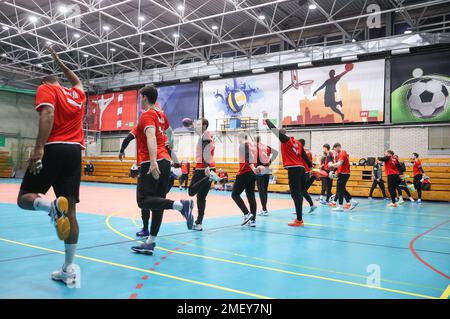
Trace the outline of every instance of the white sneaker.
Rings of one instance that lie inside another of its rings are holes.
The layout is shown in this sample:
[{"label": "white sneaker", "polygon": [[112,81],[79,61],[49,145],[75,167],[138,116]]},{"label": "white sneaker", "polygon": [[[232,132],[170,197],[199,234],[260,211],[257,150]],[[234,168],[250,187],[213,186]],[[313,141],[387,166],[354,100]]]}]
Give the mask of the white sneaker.
[{"label": "white sneaker", "polygon": [[214,171],[210,171],[210,173],[209,180],[218,183],[216,182],[220,182],[222,180]]},{"label": "white sneaker", "polygon": [[246,225],[252,218],[254,216],[250,213],[246,214],[245,213],[243,220],[243,221],[241,225],[242,226]]},{"label": "white sneaker", "polygon": [[404,202],[403,198],[401,197],[400,197],[397,202],[397,204],[402,205]]},{"label": "white sneaker", "polygon": [[415,200],[411,197],[408,199],[412,202],[415,202]]},{"label": "white sneaker", "polygon": [[315,211],[314,210],[318,209],[317,208],[317,206],[313,205],[314,206],[310,206],[310,209],[308,213],[311,214]]},{"label": "white sneaker", "polygon": [[250,227],[256,227],[256,221],[254,220],[249,220],[251,221],[247,223],[247,226]]},{"label": "white sneaker", "polygon": [[262,216],[269,216],[269,215],[268,211],[261,211],[257,213],[257,215]]},{"label": "white sneaker", "polygon": [[194,224],[192,228],[192,230],[201,231],[203,230],[202,225],[203,224]]},{"label": "white sneaker", "polygon": [[61,196],[56,199],[51,203],[51,207],[49,215],[53,224],[55,228],[59,239],[62,240],[66,240],[70,233],[70,224],[69,219],[65,216],[69,208],[69,204],[67,198]]},{"label": "white sneaker", "polygon": [[351,210],[353,210],[359,203],[359,202],[353,199],[350,201],[351,206],[350,209]]},{"label": "white sneaker", "polygon": [[338,205],[336,207],[331,209],[333,212],[343,212],[344,210],[342,206]]},{"label": "white sneaker", "polygon": [[61,281],[65,283],[67,285],[71,285],[75,284],[77,279],[76,277],[76,273],[72,266],[66,267],[66,271],[64,271],[62,266],[60,270],[55,271],[51,274],[51,278],[56,281]]}]

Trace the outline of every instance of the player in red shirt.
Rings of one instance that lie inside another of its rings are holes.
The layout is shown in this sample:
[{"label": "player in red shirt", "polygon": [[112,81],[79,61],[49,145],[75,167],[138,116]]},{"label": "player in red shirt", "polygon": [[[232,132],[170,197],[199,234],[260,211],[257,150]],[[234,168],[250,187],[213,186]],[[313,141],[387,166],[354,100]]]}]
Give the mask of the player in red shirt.
[{"label": "player in red shirt", "polygon": [[215,172],[215,165],[214,158],[215,146],[214,139],[211,133],[207,130],[209,126],[209,122],[205,117],[197,121],[195,125],[195,130],[199,137],[196,148],[196,165],[189,187],[189,196],[193,196],[197,195],[197,205],[198,213],[193,230],[202,231],[202,224],[206,207],[206,198],[210,190],[212,181],[218,182],[221,180]]},{"label": "player in red shirt", "polygon": [[[257,163],[256,156],[256,149],[251,141],[250,136],[245,132],[239,134],[238,138],[239,142],[239,170],[236,176],[236,180],[233,187],[232,198],[240,209],[244,215],[242,226],[247,224],[251,227],[256,227],[256,212],[257,206],[255,196],[256,175],[257,171],[255,165]],[[245,190],[247,199],[249,203],[250,209],[249,210],[241,197],[241,193]]]},{"label": "player in red shirt", "polygon": [[143,112],[138,122],[136,130],[136,145],[138,154],[140,170],[137,186],[137,199],[138,205],[142,210],[152,210],[152,222],[150,233],[145,243],[132,247],[133,251],[145,254],[152,255],[156,245],[155,242],[162,220],[164,210],[172,209],[177,210],[186,218],[188,229],[192,229],[193,221],[192,211],[193,207],[193,201],[189,200],[173,201],[166,198],[168,187],[171,168],[171,164],[169,152],[166,146],[167,138],[165,131],[168,127],[167,119],[155,105],[158,96],[158,92],[156,88],[152,86],[147,86],[140,90]]},{"label": "player in red shirt", "polygon": [[279,139],[281,143],[281,150],[283,165],[288,172],[288,177],[290,193],[295,205],[297,218],[292,222],[287,225],[297,227],[305,225],[302,218],[303,200],[303,189],[306,182],[305,177],[305,167],[307,166],[312,167],[312,164],[307,155],[300,142],[299,142],[293,137],[287,137],[285,130],[278,130],[272,122],[267,117],[267,113],[264,111],[263,116],[266,124],[270,129]]},{"label": "player in red shirt", "polygon": [[179,188],[181,191],[183,187],[182,185],[184,182],[184,189],[187,189],[188,187],[188,180],[190,169],[190,163],[186,160],[182,160],[181,163],[181,171],[182,175],[180,176],[179,183]]},{"label": "player in red shirt", "polygon": [[[70,70],[63,63],[53,49],[49,48],[50,54],[71,84],[71,88],[63,88],[55,76],[45,76],[37,89],[36,98],[36,109],[39,113],[39,128],[35,146],[29,160],[28,168],[21,185],[17,202],[20,208],[28,210],[47,211],[57,231],[58,238],[65,241],[65,262],[61,269],[52,273],[52,279],[63,282],[68,285],[74,284],[77,280],[74,261],[79,232],[76,216],[76,205],[79,201],[79,192],[81,172],[81,152],[84,148],[83,120],[86,97],[81,80]],[[52,186],[57,198],[53,201],[43,198],[38,194],[45,194]]]},{"label": "player in red shirt", "polygon": [[384,157],[378,157],[378,161],[383,161],[385,164],[385,171],[387,178],[388,188],[391,198],[391,203],[387,206],[393,207],[397,207],[396,200],[396,191],[401,180],[400,181],[399,171],[398,167],[399,163],[398,157],[396,156],[392,150],[387,150]]},{"label": "player in red shirt", "polygon": [[262,211],[258,212],[258,215],[263,216],[268,216],[269,214],[267,209],[268,187],[271,174],[270,165],[276,158],[278,155],[278,151],[268,146],[261,143],[261,139],[258,134],[256,137],[257,148],[256,146],[257,155],[256,153],[257,167],[264,167],[264,171],[257,173],[256,180],[260,199],[262,206]]},{"label": "player in red shirt", "polygon": [[419,159],[419,154],[417,153],[412,153],[411,163],[413,164],[413,175],[414,181],[413,179],[414,186],[417,191],[418,195],[417,203],[421,203],[422,199],[422,183],[423,175],[425,174],[420,160]]},{"label": "player in red shirt", "polygon": [[[351,194],[346,190],[346,185],[350,177],[350,167],[349,156],[345,150],[342,150],[341,143],[335,143],[333,146],[333,150],[335,150],[338,154],[336,163],[329,164],[329,167],[333,168],[337,168],[336,172],[337,174],[337,183],[336,194],[338,198],[338,202],[337,206],[332,211],[343,211],[343,207],[352,210],[358,205],[358,202],[352,198]],[[343,205],[344,197],[347,203],[345,207],[341,206]]]},{"label": "player in red shirt", "polygon": [[[309,213],[311,213],[318,207],[314,205],[314,204],[313,200],[308,192],[308,190],[316,179],[317,178],[313,175],[311,173],[312,165],[311,167],[307,165],[305,168],[305,184],[303,190],[303,195],[304,199],[308,202],[310,206],[310,210]],[[311,163],[313,163],[313,157],[311,151],[305,148],[306,143],[305,139],[299,139],[299,141],[304,149],[306,154],[308,157]]]},{"label": "player in red shirt", "polygon": [[[167,150],[168,151],[173,162],[172,169],[179,166],[178,161],[176,154],[172,149],[173,141],[173,132],[167,117],[161,109],[157,107],[154,108],[162,113],[159,113],[164,120],[165,125],[164,127],[166,135],[165,141]],[[150,214],[150,210],[142,209],[141,212],[141,217],[143,224],[143,228],[136,233],[136,237],[147,237],[150,235],[149,226]],[[137,135],[137,126],[134,126],[130,132],[127,136],[122,142],[118,157],[122,161],[125,156],[125,151],[131,141],[135,139]],[[153,216],[152,220],[152,224],[156,225],[160,224],[159,216]],[[168,193],[173,185],[174,180],[170,177],[168,187]],[[137,151],[137,160],[138,166],[141,161],[139,157],[140,153]]]},{"label": "player in red shirt", "polygon": [[[333,179],[328,176],[320,178],[322,183],[321,195],[320,198],[321,204],[326,205],[330,200],[332,189]],[[324,144],[323,147],[323,155],[321,159],[321,169],[328,173],[330,172],[329,163],[333,163],[333,156],[331,151],[330,150],[330,145],[328,144]],[[326,195],[325,199],[322,198]]]}]

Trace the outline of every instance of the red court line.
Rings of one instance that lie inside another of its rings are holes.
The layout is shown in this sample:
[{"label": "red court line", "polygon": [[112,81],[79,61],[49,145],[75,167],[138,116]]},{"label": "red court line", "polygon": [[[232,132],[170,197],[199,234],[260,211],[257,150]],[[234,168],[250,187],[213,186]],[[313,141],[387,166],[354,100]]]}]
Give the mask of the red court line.
[{"label": "red court line", "polygon": [[440,226],[441,226],[449,222],[450,220],[441,223],[418,235],[412,239],[409,245],[409,248],[413,254],[418,260],[431,269],[442,276],[443,276],[448,279],[450,279],[450,277],[439,270],[435,268],[420,257],[414,248],[414,244],[416,240],[432,231]]}]

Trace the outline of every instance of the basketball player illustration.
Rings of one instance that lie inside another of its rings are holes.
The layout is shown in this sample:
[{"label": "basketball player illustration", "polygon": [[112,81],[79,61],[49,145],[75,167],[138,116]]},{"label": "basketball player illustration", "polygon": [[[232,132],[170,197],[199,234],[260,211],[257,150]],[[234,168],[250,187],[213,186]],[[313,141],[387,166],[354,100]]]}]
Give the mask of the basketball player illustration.
[{"label": "basketball player illustration", "polygon": [[94,109],[99,109],[100,110],[100,114],[98,115],[99,121],[98,129],[101,130],[102,128],[102,119],[104,112],[114,99],[114,94],[109,98],[105,99],[103,94],[100,99],[96,100],[93,100],[92,103],[95,103],[99,106],[96,108],[95,106]]},{"label": "basketball player illustration", "polygon": [[353,69],[353,64],[347,64],[345,67],[345,71],[336,76],[334,69],[329,71],[329,77],[313,94],[314,97],[317,93],[317,92],[325,88],[324,101],[325,107],[329,107],[334,112],[340,115],[344,122],[344,114],[342,111],[343,104],[342,101],[336,101],[336,94],[337,90],[336,87],[337,83],[342,77]]}]

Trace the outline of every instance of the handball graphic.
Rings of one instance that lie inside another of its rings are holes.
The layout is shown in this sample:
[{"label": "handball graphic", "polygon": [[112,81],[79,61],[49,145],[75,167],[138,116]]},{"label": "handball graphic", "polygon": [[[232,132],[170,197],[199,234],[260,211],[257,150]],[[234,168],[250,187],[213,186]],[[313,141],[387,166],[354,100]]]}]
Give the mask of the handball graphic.
[{"label": "handball graphic", "polygon": [[415,117],[423,119],[436,117],[444,112],[448,102],[449,93],[444,83],[438,79],[426,78],[422,78],[412,84],[407,94],[407,104],[411,112]]}]

